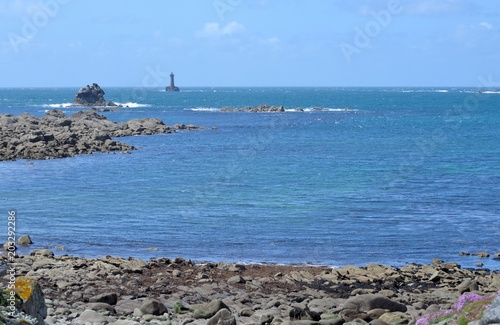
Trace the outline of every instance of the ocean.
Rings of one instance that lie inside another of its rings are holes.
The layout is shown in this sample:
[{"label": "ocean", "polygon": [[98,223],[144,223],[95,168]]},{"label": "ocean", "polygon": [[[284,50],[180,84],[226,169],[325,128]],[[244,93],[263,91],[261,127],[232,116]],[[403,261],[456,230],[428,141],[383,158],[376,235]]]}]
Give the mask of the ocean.
[{"label": "ocean", "polygon": [[[179,123],[206,126],[205,130],[162,135],[128,137],[119,139],[139,148],[129,154],[95,154],[52,160],[0,162],[0,213],[4,215],[4,238],[6,242],[8,210],[16,210],[16,235],[29,234],[34,243],[30,248],[20,248],[20,254],[36,248],[51,248],[55,253],[91,257],[110,255],[143,259],[180,256],[197,261],[224,261],[248,263],[289,263],[339,266],[378,263],[397,266],[413,263],[429,263],[435,258],[459,263],[464,267],[473,267],[480,261],[489,269],[500,269],[500,261],[459,255],[459,251],[500,253],[500,94],[472,88],[184,88],[178,93],[149,88],[104,88],[106,99],[124,104],[118,111],[102,113],[114,122],[143,117],[159,117],[168,125]],[[0,88],[0,113],[42,115],[51,108],[61,109],[68,115],[81,109],[68,106],[79,89],[75,88]],[[277,113],[219,112],[220,108],[260,105],[283,105],[288,111]],[[328,108],[318,112],[315,107]]]}]

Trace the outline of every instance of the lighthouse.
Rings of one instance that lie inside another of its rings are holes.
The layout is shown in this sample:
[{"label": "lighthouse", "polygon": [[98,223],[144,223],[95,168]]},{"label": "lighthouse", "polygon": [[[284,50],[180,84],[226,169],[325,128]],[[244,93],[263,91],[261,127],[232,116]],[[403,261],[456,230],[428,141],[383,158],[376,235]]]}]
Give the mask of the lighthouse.
[{"label": "lighthouse", "polygon": [[175,86],[174,79],[174,75],[171,71],[170,78],[170,85],[164,89],[167,91],[179,91],[179,88]]}]

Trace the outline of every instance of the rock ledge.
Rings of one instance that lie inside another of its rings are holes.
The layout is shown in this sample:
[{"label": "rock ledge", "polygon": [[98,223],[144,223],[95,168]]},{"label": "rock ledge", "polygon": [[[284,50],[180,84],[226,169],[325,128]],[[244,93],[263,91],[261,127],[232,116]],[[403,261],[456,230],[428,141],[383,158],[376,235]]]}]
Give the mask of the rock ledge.
[{"label": "rock ledge", "polygon": [[22,159],[46,159],[70,157],[79,154],[89,154],[97,152],[110,152],[114,151],[125,152],[136,149],[132,146],[112,139],[112,137],[120,137],[136,135],[146,135],[168,133],[172,133],[182,130],[198,130],[204,128],[199,126],[179,124],[172,126],[167,126],[162,120],[155,118],[134,119],[127,122],[116,123],[97,113],[95,109],[80,111],[69,117],[59,110],[50,110],[41,119],[26,113],[16,116],[8,114],[0,114],[0,161]]}]

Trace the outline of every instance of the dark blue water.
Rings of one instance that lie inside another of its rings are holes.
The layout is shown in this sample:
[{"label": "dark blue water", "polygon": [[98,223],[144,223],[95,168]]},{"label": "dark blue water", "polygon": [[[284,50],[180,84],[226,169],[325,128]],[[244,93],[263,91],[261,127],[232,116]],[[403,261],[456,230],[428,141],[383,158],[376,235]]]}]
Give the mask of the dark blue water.
[{"label": "dark blue water", "polygon": [[[121,140],[140,148],[130,154],[98,154],[57,160],[0,162],[0,209],[6,217],[9,209],[17,210],[18,234],[29,233],[37,247],[65,246],[55,252],[85,256],[184,257],[196,260],[325,264],[334,265],[378,263],[397,265],[413,262],[428,263],[434,258],[457,262],[469,268],[480,259],[457,256],[460,251],[500,252],[500,94],[479,94],[477,89],[315,88],[193,88],[170,94],[156,89],[111,88],[106,90],[106,99],[130,105],[117,112],[104,113],[110,120],[119,121],[140,117],[159,117],[168,124],[191,123],[219,129],[166,135],[130,137]],[[41,116],[48,108],[61,106],[68,115],[79,110],[62,104],[71,102],[77,89],[0,89],[0,113],[18,114],[25,112]],[[250,106],[265,103],[292,109],[302,106],[307,112],[263,113],[225,113],[216,111],[222,107]],[[500,261],[482,260],[488,268],[500,269]],[[316,106],[327,107],[329,111],[313,111]]]}]

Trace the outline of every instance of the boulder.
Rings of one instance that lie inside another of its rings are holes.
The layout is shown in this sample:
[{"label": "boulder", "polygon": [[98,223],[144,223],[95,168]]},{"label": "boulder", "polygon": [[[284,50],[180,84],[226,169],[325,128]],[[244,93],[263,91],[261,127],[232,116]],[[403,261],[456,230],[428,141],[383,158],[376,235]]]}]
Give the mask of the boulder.
[{"label": "boulder", "polygon": [[134,310],[138,309],[142,306],[142,302],[141,302],[137,300],[128,299],[124,299],[126,300],[121,300],[117,302],[117,303],[114,307],[117,313],[119,313],[127,315],[133,314]]},{"label": "boulder", "polygon": [[227,282],[228,284],[232,284],[245,283],[245,280],[239,275],[235,275],[237,276],[234,276],[228,279]]},{"label": "boulder", "polygon": [[321,318],[319,313],[305,309],[298,308],[294,308],[289,312],[289,316],[291,320],[304,320],[319,321]]},{"label": "boulder", "polygon": [[344,323],[344,325],[365,325],[369,323],[362,319],[354,319],[354,320]]},{"label": "boulder", "polygon": [[116,305],[118,300],[118,294],[116,293],[104,293],[93,297],[90,300],[90,302],[105,303],[111,305]]},{"label": "boulder", "polygon": [[79,324],[83,325],[92,324],[107,324],[109,323],[108,318],[97,312],[92,310],[85,310],[76,320],[75,318],[74,324]]},{"label": "boulder", "polygon": [[384,314],[378,318],[378,320],[390,325],[400,325],[409,324],[412,320],[411,316],[405,313],[400,312],[396,312],[392,313],[390,312]]},{"label": "boulder", "polygon": [[479,320],[479,325],[500,324],[500,294],[496,296],[496,297],[492,302],[490,306],[485,311],[480,321]]},{"label": "boulder", "polygon": [[270,324],[272,323],[274,319],[274,315],[270,314],[263,314],[265,315],[261,315],[259,319],[259,324],[261,325]]},{"label": "boulder", "polygon": [[47,316],[47,307],[45,303],[45,298],[39,283],[35,280],[24,276],[21,276],[16,279],[15,284],[15,290],[23,302],[22,309],[26,314],[31,316],[37,319],[38,324],[44,324],[44,320]]},{"label": "boulder", "polygon": [[321,324],[330,325],[341,325],[345,323],[345,321],[340,315],[336,314],[333,314],[325,313],[321,315],[321,318],[320,322]]},{"label": "boulder", "polygon": [[106,312],[110,314],[116,314],[116,311],[113,306],[110,305],[106,303],[100,302],[91,302],[93,303],[86,304],[86,308],[85,309],[91,310],[99,312]]},{"label": "boulder", "polygon": [[367,312],[374,309],[385,309],[391,312],[407,312],[407,307],[384,296],[377,294],[368,294],[352,297],[347,300],[344,305],[344,310],[351,310],[357,312]]},{"label": "boulder", "polygon": [[236,320],[235,318],[228,309],[222,309],[219,311],[207,321],[206,325],[236,325]]},{"label": "boulder", "polygon": [[110,101],[106,101],[104,98],[105,93],[98,84],[94,83],[92,85],[88,85],[82,88],[78,91],[72,104],[74,106],[84,106],[88,107],[95,106],[117,106],[116,104]]},{"label": "boulder", "polygon": [[35,250],[30,253],[30,256],[41,257],[39,256],[48,257],[54,257],[54,253],[51,250],[47,249],[38,249],[40,250]]},{"label": "boulder", "polygon": [[220,300],[214,300],[207,305],[199,306],[197,306],[199,307],[194,309],[193,316],[196,319],[208,319],[212,317],[219,311],[222,309],[229,309],[229,308],[225,303]]},{"label": "boulder", "polygon": [[158,300],[154,299],[148,299],[141,305],[140,309],[144,314],[149,315],[159,316],[162,315],[167,312],[167,308],[163,303]]},{"label": "boulder", "polygon": [[176,302],[175,304],[174,302],[174,312],[177,314],[184,314],[192,311],[192,310],[186,307],[180,302]]},{"label": "boulder", "polygon": [[17,248],[15,244],[15,242],[11,241],[9,241],[4,244],[3,243],[3,247],[4,251],[10,251],[12,252],[17,250]]},{"label": "boulder", "polygon": [[121,267],[125,272],[132,273],[142,273],[144,268],[147,268],[148,266],[146,262],[142,260],[138,259],[130,259],[122,262]]},{"label": "boulder", "polygon": [[146,135],[157,134],[166,132],[167,128],[163,121],[157,118],[145,118],[141,119],[134,119],[127,122],[121,124],[121,129],[124,131],[119,134],[126,135],[137,135],[142,134]]},{"label": "boulder", "polygon": [[22,236],[18,238],[17,243],[20,245],[29,245],[33,244],[33,243],[29,235],[25,234],[27,235],[22,235]]}]

